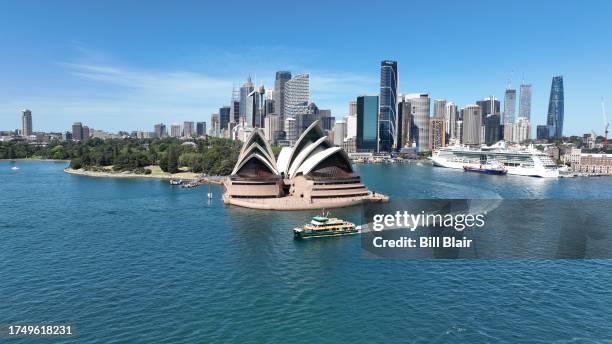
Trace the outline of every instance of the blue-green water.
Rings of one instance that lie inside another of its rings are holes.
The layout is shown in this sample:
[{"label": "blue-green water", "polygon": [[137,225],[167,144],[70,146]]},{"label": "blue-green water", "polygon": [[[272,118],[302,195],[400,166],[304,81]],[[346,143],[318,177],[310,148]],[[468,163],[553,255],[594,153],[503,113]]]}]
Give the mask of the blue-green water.
[{"label": "blue-green water", "polygon": [[[85,343],[262,342],[519,342],[591,342],[612,341],[612,262],[603,260],[549,261],[437,261],[361,259],[359,236],[295,242],[289,229],[310,219],[310,212],[263,212],[224,206],[219,198],[222,189],[213,186],[214,200],[206,200],[207,188],[179,189],[160,181],[103,179],[66,175],[62,170],[66,163],[0,161],[0,324],[62,322],[76,326],[77,337],[59,341]],[[425,166],[396,166],[372,165],[358,167],[369,188],[396,197],[431,198],[600,198],[612,205],[612,178],[543,180],[534,178],[487,176]],[[342,209],[334,213],[342,217],[354,217],[356,209]],[[10,343],[30,343],[32,339],[3,339]],[[9,170],[13,163],[21,168],[16,171]]]}]

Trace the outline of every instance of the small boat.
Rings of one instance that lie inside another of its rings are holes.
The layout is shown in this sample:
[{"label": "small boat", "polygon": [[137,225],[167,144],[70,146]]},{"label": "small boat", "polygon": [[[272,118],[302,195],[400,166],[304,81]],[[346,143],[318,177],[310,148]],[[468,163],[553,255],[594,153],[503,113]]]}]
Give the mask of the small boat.
[{"label": "small boat", "polygon": [[464,165],[463,167],[464,171],[469,172],[473,172],[487,174],[500,175],[504,175],[508,172],[504,165],[500,163],[492,162],[492,163],[476,165]]},{"label": "small boat", "polygon": [[191,182],[187,183],[181,184],[181,187],[186,188],[193,188],[198,186],[200,185],[196,182]]},{"label": "small boat", "polygon": [[11,167],[11,170],[19,170],[19,167],[15,166]]},{"label": "small boat", "polygon": [[212,195],[210,183],[209,184],[209,189],[207,195],[207,196],[209,200],[213,198],[213,193]]},{"label": "small boat", "polygon": [[312,218],[311,222],[301,227],[297,227],[293,229],[294,239],[301,239],[345,235],[356,234],[360,233],[360,226],[356,226],[354,223],[337,218],[330,218],[325,215],[319,215]]},{"label": "small boat", "polygon": [[181,180],[177,180],[171,179],[169,183],[171,184],[169,185],[180,185],[184,182]]}]

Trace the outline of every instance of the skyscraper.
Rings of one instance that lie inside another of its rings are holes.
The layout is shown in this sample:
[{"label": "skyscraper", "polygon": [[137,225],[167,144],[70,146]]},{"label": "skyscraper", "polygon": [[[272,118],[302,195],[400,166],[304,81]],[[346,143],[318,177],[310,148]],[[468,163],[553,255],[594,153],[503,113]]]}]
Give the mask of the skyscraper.
[{"label": "skyscraper", "polygon": [[[251,80],[250,75],[247,80],[240,89],[239,100],[240,98],[240,107],[239,111],[240,117],[247,117],[247,108],[246,110],[247,99],[250,93],[254,91],[254,86]],[[211,125],[212,127],[212,122]]]},{"label": "skyscraper", "polygon": [[75,122],[72,126],[72,136],[73,140],[78,141],[84,140],[83,139],[83,127],[81,122]]},{"label": "skyscraper", "polygon": [[514,123],[515,114],[516,106],[516,90],[509,85],[505,92],[504,101],[503,121],[504,125]]},{"label": "skyscraper", "polygon": [[444,99],[435,99],[433,102],[433,112],[432,117],[439,118],[445,118],[445,112],[446,100]]},{"label": "skyscraper", "polygon": [[378,96],[374,95],[366,95],[357,97],[356,107],[357,127],[357,135],[356,148],[361,151],[376,151],[378,144],[378,130],[379,126],[378,122],[379,118],[378,113],[379,109]]},{"label": "skyscraper", "polygon": [[445,116],[444,114],[445,122],[445,127],[447,142],[451,140],[456,138],[456,123],[459,119],[458,109],[456,104],[453,102],[448,102],[445,107]]},{"label": "skyscraper", "polygon": [[163,123],[159,123],[154,125],[154,136],[157,138],[162,138],[166,136],[167,136],[166,127]]},{"label": "skyscraper", "polygon": [[520,86],[519,110],[519,117],[524,117],[530,120],[531,116],[531,108],[532,88],[532,84],[526,84],[523,82]]},{"label": "skyscraper", "polygon": [[563,76],[554,76],[552,80],[547,117],[547,124],[550,128],[550,139],[559,139],[562,137],[564,116],[564,101]]},{"label": "skyscraper", "polygon": [[32,135],[33,131],[32,126],[32,114],[30,110],[26,109],[22,110],[22,117],[21,115],[22,123],[22,130],[21,135],[25,137]]},{"label": "skyscraper", "polygon": [[413,126],[412,111],[412,106],[409,100],[403,98],[398,104],[398,127],[397,131],[398,135],[398,146],[400,149],[405,147],[409,147],[411,143],[410,131]]},{"label": "skyscraper", "polygon": [[230,116],[231,108],[228,106],[224,106],[219,109],[220,123],[220,128],[221,130],[226,129],[228,129],[228,125],[231,119],[230,120]]},{"label": "skyscraper", "polygon": [[176,138],[181,136],[181,126],[178,124],[172,124],[170,128],[170,136]]},{"label": "skyscraper", "polygon": [[356,101],[350,101],[349,104],[349,110],[348,115],[351,116],[355,116],[356,114],[356,109],[357,105]]},{"label": "skyscraper", "polygon": [[379,143],[378,150],[384,152],[389,152],[397,148],[397,130],[396,126],[397,116],[397,96],[398,80],[397,61],[381,61],[380,93],[380,100],[379,139]]},{"label": "skyscraper", "polygon": [[285,83],[291,79],[291,72],[287,71],[277,71],[276,74],[274,87],[273,98],[275,106],[274,112],[279,115],[279,119],[282,123],[285,115],[284,110],[285,102],[284,104],[285,90]]},{"label": "skyscraper", "polygon": [[194,122],[189,121],[185,121],[183,125],[183,136],[185,137],[189,137],[193,136],[194,132],[195,132],[194,127]]},{"label": "skyscraper", "polygon": [[445,136],[444,119],[443,117],[434,117],[430,119],[430,134],[429,141],[431,146],[431,150],[436,150],[444,146],[446,140]]},{"label": "skyscraper", "polygon": [[411,113],[412,119],[411,127],[409,136],[411,141],[416,143],[417,148],[419,152],[428,151],[431,149],[429,141],[430,109],[430,96],[426,93],[418,93],[414,94],[408,94],[404,96],[404,101],[410,101],[412,109]]},{"label": "skyscraper", "polygon": [[198,137],[201,136],[205,136],[206,134],[207,129],[206,126],[206,122],[197,122],[196,125],[196,134]]},{"label": "skyscraper", "polygon": [[[284,106],[284,113],[285,121],[290,118],[295,120],[298,115],[303,115],[306,113],[310,96],[309,79],[309,74],[300,74],[292,78],[285,83]],[[297,139],[299,123],[295,122],[290,124],[293,126],[291,131],[286,125],[285,128],[287,138],[291,143],[295,142]]]},{"label": "skyscraper", "polygon": [[214,137],[219,137],[220,132],[219,123],[219,114],[215,113],[213,113],[212,115],[211,113],[211,117],[210,121],[211,125],[210,131],[210,135]]},{"label": "skyscraper", "polygon": [[232,100],[230,106],[230,121],[232,121],[235,123],[240,123],[240,101],[238,100]]},{"label": "skyscraper", "polygon": [[471,104],[464,107],[463,112],[463,138],[462,142],[467,145],[479,145],[481,141],[482,111],[479,105]]}]

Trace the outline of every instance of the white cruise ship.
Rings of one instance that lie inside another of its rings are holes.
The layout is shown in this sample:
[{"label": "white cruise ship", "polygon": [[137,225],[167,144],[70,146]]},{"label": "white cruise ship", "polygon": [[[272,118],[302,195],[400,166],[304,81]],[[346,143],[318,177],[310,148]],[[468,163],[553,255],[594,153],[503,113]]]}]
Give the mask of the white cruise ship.
[{"label": "white cruise ship", "polygon": [[451,146],[442,148],[433,154],[432,159],[434,166],[459,169],[463,169],[467,165],[482,165],[495,162],[503,164],[506,168],[508,174],[548,178],[556,178],[560,175],[558,168],[549,156],[535,149],[531,146],[525,149],[508,149],[502,140],[496,144],[491,146],[484,146],[480,148],[471,148],[464,146]]}]

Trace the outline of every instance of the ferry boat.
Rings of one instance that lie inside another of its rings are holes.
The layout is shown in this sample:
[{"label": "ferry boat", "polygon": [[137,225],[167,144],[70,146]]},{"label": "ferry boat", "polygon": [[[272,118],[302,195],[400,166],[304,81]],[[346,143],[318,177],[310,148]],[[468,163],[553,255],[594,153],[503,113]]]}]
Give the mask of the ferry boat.
[{"label": "ferry boat", "polygon": [[495,161],[484,165],[480,164],[481,165],[464,165],[463,167],[464,171],[469,172],[473,172],[487,174],[500,175],[504,175],[508,172],[504,165]]},{"label": "ferry boat", "polygon": [[300,239],[321,237],[332,236],[347,235],[360,233],[360,227],[351,222],[336,218],[330,218],[324,215],[320,215],[312,218],[311,222],[301,227],[297,227],[293,229],[294,239]]},{"label": "ferry boat", "polygon": [[463,146],[455,146],[443,147],[434,153],[431,160],[434,166],[459,169],[463,169],[467,165],[487,165],[494,161],[500,163],[507,170],[507,174],[548,178],[555,178],[559,177],[559,171],[557,167],[550,157],[534,148],[531,144],[527,149],[508,149],[502,140],[496,144],[491,146],[484,146],[480,148],[474,148]]},{"label": "ferry boat", "polygon": [[169,181],[170,185],[180,185],[184,182],[183,181],[179,179],[180,180],[176,180],[172,179]]}]

